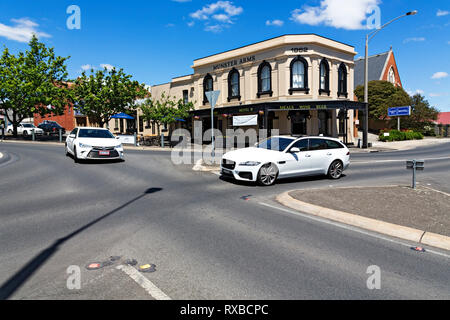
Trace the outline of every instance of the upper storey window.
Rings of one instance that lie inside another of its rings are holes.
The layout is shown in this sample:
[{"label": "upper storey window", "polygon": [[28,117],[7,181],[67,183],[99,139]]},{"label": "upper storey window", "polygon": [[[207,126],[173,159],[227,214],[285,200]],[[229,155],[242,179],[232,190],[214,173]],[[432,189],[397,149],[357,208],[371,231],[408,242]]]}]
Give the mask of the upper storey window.
[{"label": "upper storey window", "polygon": [[234,67],[230,72],[228,78],[228,102],[229,102],[233,99],[241,99],[240,92],[240,75],[238,71]]},{"label": "upper storey window", "polygon": [[209,74],[207,74],[204,79],[203,85],[204,93],[204,99],[203,104],[209,103],[208,102],[208,100],[206,96],[206,92],[209,92],[214,90],[213,85],[213,79],[211,75]]},{"label": "upper storey window", "polygon": [[272,80],[271,76],[272,72],[272,68],[268,62],[264,61],[260,66],[258,70],[258,99],[261,95],[268,94],[272,97],[273,92],[272,91]]},{"label": "upper storey window", "polygon": [[308,64],[305,59],[301,57],[296,57],[291,63],[290,69],[291,75],[291,86],[289,92],[291,95],[295,91],[304,91],[309,94],[308,81],[308,73],[307,75],[308,68]]},{"label": "upper storey window", "polygon": [[320,67],[320,79],[319,90],[319,94],[325,93],[329,95],[330,95],[329,84],[329,65],[326,59],[325,58],[321,60]]},{"label": "upper storey window", "polygon": [[338,97],[343,96],[348,97],[347,86],[347,69],[344,63],[341,63],[341,64],[338,71]]}]

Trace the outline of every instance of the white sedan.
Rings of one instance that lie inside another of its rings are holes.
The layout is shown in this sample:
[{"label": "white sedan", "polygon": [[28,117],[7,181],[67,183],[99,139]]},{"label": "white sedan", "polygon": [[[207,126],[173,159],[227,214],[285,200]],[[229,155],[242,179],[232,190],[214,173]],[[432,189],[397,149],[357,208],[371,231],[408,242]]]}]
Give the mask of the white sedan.
[{"label": "white sedan", "polygon": [[100,128],[89,128],[76,128],[67,136],[65,147],[67,157],[69,154],[73,155],[74,161],[77,162],[80,160],[93,160],[116,159],[124,160],[124,153],[123,146],[120,141],[118,141],[119,138],[114,136],[109,130]]},{"label": "white sedan", "polygon": [[221,168],[221,176],[233,178],[237,180],[258,182],[262,185],[267,186],[273,185],[277,179],[300,176],[319,175],[327,175],[332,179],[339,179],[350,164],[350,153],[348,148],[337,139],[325,137],[304,137],[300,138],[279,136],[281,137],[272,137],[253,147],[232,151],[225,154],[222,159]]},{"label": "white sedan", "polygon": [[[34,129],[35,136],[36,135],[43,135],[44,133],[45,132],[41,129],[34,126],[34,124],[26,123],[20,123],[17,127],[17,132],[19,135],[28,136],[32,135]],[[13,126],[11,123],[7,128],[7,132],[11,134],[13,133]]]}]

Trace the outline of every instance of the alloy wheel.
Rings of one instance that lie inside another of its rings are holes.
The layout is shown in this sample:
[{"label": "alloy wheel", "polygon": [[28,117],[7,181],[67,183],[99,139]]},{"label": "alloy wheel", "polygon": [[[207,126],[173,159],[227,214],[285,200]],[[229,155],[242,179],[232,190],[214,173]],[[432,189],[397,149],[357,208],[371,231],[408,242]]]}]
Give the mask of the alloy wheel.
[{"label": "alloy wheel", "polygon": [[333,179],[338,179],[342,176],[343,170],[343,166],[341,162],[340,161],[336,161],[332,163],[329,170],[329,176]]},{"label": "alloy wheel", "polygon": [[276,167],[272,164],[266,164],[260,169],[259,176],[259,182],[263,185],[268,186],[273,185],[277,177],[278,172],[277,171]]}]

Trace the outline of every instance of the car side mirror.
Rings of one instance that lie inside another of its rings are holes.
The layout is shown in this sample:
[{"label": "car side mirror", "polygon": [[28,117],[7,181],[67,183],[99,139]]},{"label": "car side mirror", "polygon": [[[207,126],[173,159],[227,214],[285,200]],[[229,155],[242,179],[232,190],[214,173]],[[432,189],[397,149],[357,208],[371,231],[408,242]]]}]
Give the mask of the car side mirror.
[{"label": "car side mirror", "polygon": [[299,148],[295,147],[291,148],[290,152],[293,153],[300,153],[301,152]]},{"label": "car side mirror", "polygon": [[70,134],[69,137],[73,139],[77,137],[76,136],[75,134]]},{"label": "car side mirror", "polygon": [[115,139],[118,140],[121,138],[118,136],[116,136]]}]

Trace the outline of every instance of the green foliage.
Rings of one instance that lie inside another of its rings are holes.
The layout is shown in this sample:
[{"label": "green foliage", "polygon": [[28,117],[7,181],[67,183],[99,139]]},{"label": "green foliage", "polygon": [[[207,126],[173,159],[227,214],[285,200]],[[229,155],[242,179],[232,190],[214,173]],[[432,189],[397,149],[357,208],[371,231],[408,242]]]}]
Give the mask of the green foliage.
[{"label": "green foliage", "polygon": [[[380,135],[379,136],[379,140],[385,142],[397,141],[410,140],[420,140],[424,138],[423,134],[422,133],[410,130],[405,131],[391,130],[389,131],[382,131]],[[384,136],[384,132],[385,133],[389,132],[389,136]]]},{"label": "green foliage", "polygon": [[106,69],[96,71],[92,70],[89,76],[85,72],[75,81],[75,85],[73,89],[73,100],[78,111],[87,116],[102,127],[109,122],[112,116],[119,113],[125,113],[136,110],[135,100],[148,96],[149,94],[144,85],[136,81],[131,80],[132,76],[124,73],[123,69],[118,70],[114,69],[110,70]]},{"label": "green foliage", "polygon": [[[8,117],[9,122],[13,124],[15,136],[17,133],[17,125],[25,118],[32,117],[36,113],[42,116],[50,113],[57,114],[63,113],[70,96],[67,84],[67,78],[68,76],[65,63],[71,57],[60,57],[55,55],[53,48],[48,48],[34,36],[33,36],[29,43],[29,49],[24,52],[20,52],[16,55],[11,54],[7,48],[5,48],[0,59],[0,106]],[[10,118],[8,111],[12,113],[12,117]],[[47,108],[50,104],[53,108]]]},{"label": "green foliage", "polygon": [[153,121],[160,125],[166,126],[170,124],[175,123],[179,119],[187,119],[189,116],[189,112],[195,108],[192,102],[184,103],[183,99],[176,100],[176,97],[172,97],[163,93],[162,94],[160,99],[147,99],[146,102],[141,105],[140,108],[142,112],[142,118],[147,121]]},{"label": "green foliage", "polygon": [[[388,108],[402,106],[409,106],[411,103],[411,97],[400,87],[395,87],[392,83],[385,81],[370,81],[368,85],[369,97],[369,117],[373,119],[386,119],[388,115]],[[355,94],[360,102],[364,102],[364,85],[356,87]]]},{"label": "green foliage", "polygon": [[411,129],[419,132],[425,135],[434,135],[434,125],[433,121],[437,119],[439,112],[435,107],[430,106],[427,100],[420,94],[415,94],[411,99],[412,115],[408,117],[402,117],[401,122],[401,126],[405,128]]}]

